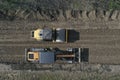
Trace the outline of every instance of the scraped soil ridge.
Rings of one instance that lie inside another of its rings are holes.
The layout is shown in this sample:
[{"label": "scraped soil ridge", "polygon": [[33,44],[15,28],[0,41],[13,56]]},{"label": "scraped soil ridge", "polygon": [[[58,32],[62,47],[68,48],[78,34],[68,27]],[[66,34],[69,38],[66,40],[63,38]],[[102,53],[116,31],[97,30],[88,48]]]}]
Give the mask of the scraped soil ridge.
[{"label": "scraped soil ridge", "polygon": [[118,10],[107,11],[101,10],[84,11],[80,10],[44,10],[46,11],[42,10],[32,11],[28,12],[26,8],[26,10],[20,9],[16,10],[13,11],[12,10],[1,12],[3,11],[0,11],[1,19],[6,19],[13,20],[17,19],[30,20],[35,20],[50,21],[54,21],[69,20],[73,20],[71,19],[86,21],[90,20],[91,21],[96,21],[96,20],[100,21],[104,20],[104,21],[119,20],[120,20],[120,11]]}]

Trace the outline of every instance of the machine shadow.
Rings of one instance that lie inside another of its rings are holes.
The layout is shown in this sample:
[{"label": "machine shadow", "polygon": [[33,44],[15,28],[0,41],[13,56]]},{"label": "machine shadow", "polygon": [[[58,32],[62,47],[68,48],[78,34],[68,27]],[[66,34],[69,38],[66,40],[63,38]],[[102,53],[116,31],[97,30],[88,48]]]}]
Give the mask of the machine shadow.
[{"label": "machine shadow", "polygon": [[68,42],[74,42],[80,39],[80,33],[74,30],[68,30],[69,35],[68,38]]},{"label": "machine shadow", "polygon": [[89,62],[89,48],[82,48],[81,51],[81,62]]}]

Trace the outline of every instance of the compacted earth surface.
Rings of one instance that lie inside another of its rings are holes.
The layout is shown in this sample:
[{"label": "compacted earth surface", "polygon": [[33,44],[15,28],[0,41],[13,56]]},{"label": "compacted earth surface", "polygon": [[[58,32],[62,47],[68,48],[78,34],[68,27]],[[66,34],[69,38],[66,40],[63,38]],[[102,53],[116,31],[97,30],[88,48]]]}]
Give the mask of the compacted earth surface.
[{"label": "compacted earth surface", "polygon": [[[65,79],[72,80],[120,80],[120,35],[120,1],[118,0],[0,0],[0,80],[67,80]],[[59,63],[51,64],[46,64],[30,63],[25,61],[25,48],[31,48],[33,47],[37,48],[42,47],[55,47],[65,50],[63,49],[72,48],[81,48],[82,51],[81,56],[81,61],[80,63],[70,64],[57,64]],[[68,43],[57,43],[36,41],[35,39],[31,38],[31,31],[40,28],[44,28],[42,27],[46,26],[50,28],[64,28],[68,29],[69,34],[68,37]]]},{"label": "compacted earth surface", "polygon": [[[120,41],[119,43],[120,37],[120,32],[119,27],[120,29],[120,25],[119,21],[105,21],[107,22],[99,21],[94,22],[92,21],[82,22],[78,20],[76,21],[63,21],[59,22],[53,21],[55,22],[43,21],[26,21],[22,20],[24,21],[0,21],[0,50],[1,56],[0,60],[1,62],[6,60],[11,61],[17,61],[23,60],[24,62],[24,54],[25,48],[38,47],[57,47],[61,49],[66,49],[72,47],[87,48],[88,50],[88,62],[91,63],[114,64],[120,64],[120,53],[119,55],[120,49]],[[32,38],[30,32],[33,30],[44,27],[45,26],[57,28],[61,27],[62,28],[66,28],[69,30],[68,43],[61,43],[43,42],[37,41]],[[13,58],[11,60],[11,57],[15,57]]]},{"label": "compacted earth surface", "polygon": [[[59,80],[64,80],[69,77],[70,79],[71,80],[76,79],[74,80],[82,79],[80,80],[98,79],[102,80],[111,79],[111,80],[115,79],[119,79],[120,63],[120,41],[119,43],[120,37],[120,22],[116,20],[117,21],[85,21],[87,22],[77,20],[77,21],[73,20],[67,21],[55,21],[51,22],[47,21],[25,21],[23,20],[9,21],[4,20],[0,21],[0,55],[1,53],[0,60],[0,71],[1,71],[0,75],[0,79],[3,80],[14,80],[12,79],[19,80],[34,80],[32,79],[40,80],[41,78],[46,80],[48,79],[55,80],[59,78],[61,79]],[[66,49],[72,47],[86,48],[88,50],[87,54],[88,52],[87,58],[88,58],[87,62],[82,62],[79,64],[48,64],[50,65],[33,64],[25,63],[25,55],[24,57],[25,52],[25,48],[30,48],[33,47],[57,47],[61,49]],[[45,26],[47,26],[53,28],[66,28],[69,30],[68,43],[61,43],[43,42],[37,41],[32,38],[30,32],[33,30],[44,27]],[[47,74],[47,77],[43,76]],[[63,74],[68,74],[66,75]],[[28,77],[25,76],[30,76]]]}]

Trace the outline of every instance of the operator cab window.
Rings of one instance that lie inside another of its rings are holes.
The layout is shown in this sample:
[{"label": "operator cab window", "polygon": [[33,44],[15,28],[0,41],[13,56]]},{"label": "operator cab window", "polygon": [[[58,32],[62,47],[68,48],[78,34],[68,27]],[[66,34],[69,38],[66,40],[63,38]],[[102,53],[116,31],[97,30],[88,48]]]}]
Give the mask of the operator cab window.
[{"label": "operator cab window", "polygon": [[39,35],[42,36],[42,34]]},{"label": "operator cab window", "polygon": [[33,54],[29,54],[29,59],[34,59],[34,55]]},{"label": "operator cab window", "polygon": [[39,37],[43,37],[43,30],[41,30],[39,35],[41,36]]},{"label": "operator cab window", "polygon": [[32,31],[32,37],[34,37],[34,31]]}]

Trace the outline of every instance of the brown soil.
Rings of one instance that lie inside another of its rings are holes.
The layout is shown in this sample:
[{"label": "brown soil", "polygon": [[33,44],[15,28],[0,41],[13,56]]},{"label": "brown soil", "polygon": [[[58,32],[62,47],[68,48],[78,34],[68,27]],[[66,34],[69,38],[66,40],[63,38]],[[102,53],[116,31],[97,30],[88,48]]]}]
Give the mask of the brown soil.
[{"label": "brown soil", "polygon": [[[0,53],[3,55],[13,55],[11,56],[18,55],[23,55],[24,57],[24,50],[25,48],[34,47],[57,47],[63,49],[70,48],[68,47],[73,47],[88,48],[89,50],[89,63],[99,63],[116,64],[120,64],[120,53],[119,55],[120,49],[119,42],[120,36],[119,38],[120,33],[119,26],[119,21],[103,22],[83,22],[77,21],[59,22],[43,22],[25,21],[15,21],[11,22],[7,21],[0,21]],[[30,31],[44,26],[45,25],[46,25],[50,27],[58,27],[70,29],[69,34],[69,42],[67,43],[61,43],[43,42],[37,41],[31,38],[30,35]],[[71,30],[73,29],[74,31]]]}]

